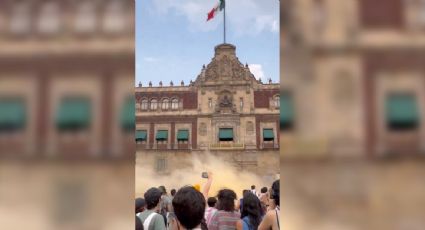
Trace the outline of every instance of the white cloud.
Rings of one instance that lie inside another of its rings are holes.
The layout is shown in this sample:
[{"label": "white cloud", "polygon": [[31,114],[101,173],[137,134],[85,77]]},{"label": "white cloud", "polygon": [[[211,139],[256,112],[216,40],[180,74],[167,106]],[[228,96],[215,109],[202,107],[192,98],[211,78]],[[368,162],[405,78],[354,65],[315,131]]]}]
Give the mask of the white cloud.
[{"label": "white cloud", "polygon": [[[233,0],[229,1],[226,1],[226,20],[227,24],[234,28],[236,35],[244,35],[248,34],[255,35],[265,31],[276,33],[279,32],[279,1],[275,0]],[[179,1],[171,0],[153,0],[155,10],[161,14],[167,14],[174,11],[176,14],[185,16],[190,23],[189,28],[195,31],[211,31],[222,25],[223,12],[220,12],[213,20],[206,22],[207,14],[218,2],[218,0],[214,1],[196,0],[183,0]]]},{"label": "white cloud", "polygon": [[143,60],[147,62],[157,62],[159,59],[158,58],[150,57],[144,57]]},{"label": "white cloud", "polygon": [[271,31],[274,32],[279,32],[279,26],[280,28],[279,23],[279,21],[278,20],[274,20],[272,24],[272,26]]},{"label": "white cloud", "polygon": [[266,79],[265,78],[264,72],[261,64],[249,64],[248,66],[252,74],[254,75],[257,80],[261,78],[261,79],[264,83]]}]

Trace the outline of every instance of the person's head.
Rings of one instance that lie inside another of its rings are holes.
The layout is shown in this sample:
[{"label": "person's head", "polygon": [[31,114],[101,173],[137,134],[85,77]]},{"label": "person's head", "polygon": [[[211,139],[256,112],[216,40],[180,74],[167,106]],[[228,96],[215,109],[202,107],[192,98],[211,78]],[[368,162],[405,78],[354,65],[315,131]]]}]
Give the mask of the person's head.
[{"label": "person's head", "polygon": [[222,210],[226,211],[231,212],[235,210],[235,204],[236,194],[233,190],[227,189],[223,189],[219,191],[217,196],[218,200],[217,207],[218,210]]},{"label": "person's head", "polygon": [[254,190],[255,189],[255,185],[251,185],[251,190]]},{"label": "person's head", "polygon": [[208,206],[211,207],[215,207],[216,203],[217,203],[217,199],[214,197],[209,197],[207,201]]},{"label": "person's head", "polygon": [[257,229],[261,221],[262,211],[260,200],[257,197],[257,196],[252,193],[247,193],[243,198],[244,201],[241,213],[241,218],[246,217],[244,216],[249,216],[251,224],[252,226],[253,224],[254,229]]},{"label": "person's head", "polygon": [[135,229],[138,230],[144,230],[143,224],[142,223],[139,217],[136,216],[135,223]]},{"label": "person's head", "polygon": [[144,195],[145,200],[147,209],[149,210],[153,209],[158,206],[159,203],[162,195],[162,193],[158,188],[154,188],[154,187],[146,191]]},{"label": "person's head", "polygon": [[[245,194],[251,192],[248,190],[243,190],[242,195],[243,196],[245,196]],[[243,198],[243,197],[242,196],[242,198]]]},{"label": "person's head", "polygon": [[174,212],[180,225],[187,229],[192,229],[200,225],[203,218],[204,217],[205,207],[206,206],[205,201],[203,194],[198,191],[193,187],[187,186],[178,190],[172,201]]},{"label": "person's head", "polygon": [[167,194],[165,186],[159,186],[158,188],[162,193],[163,195]]},{"label": "person's head", "polygon": [[274,181],[272,185],[270,194],[270,198],[274,200],[276,205],[280,205],[280,180],[275,180],[277,181]]},{"label": "person's head", "polygon": [[176,190],[174,189],[173,188],[170,192],[171,196],[173,196],[174,197],[176,193]]},{"label": "person's head", "polygon": [[261,190],[261,193],[267,193],[268,190],[267,187],[263,187]]},{"label": "person's head", "polygon": [[136,198],[135,203],[135,209],[136,213],[143,212],[145,208],[146,204],[145,199],[141,198]]}]

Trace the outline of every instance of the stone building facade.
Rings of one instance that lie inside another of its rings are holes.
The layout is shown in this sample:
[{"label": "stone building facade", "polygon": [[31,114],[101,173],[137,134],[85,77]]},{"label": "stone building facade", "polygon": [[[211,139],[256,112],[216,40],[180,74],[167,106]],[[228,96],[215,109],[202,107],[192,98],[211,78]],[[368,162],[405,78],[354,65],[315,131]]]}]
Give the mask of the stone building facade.
[{"label": "stone building facade", "polygon": [[425,127],[423,123],[425,116],[425,35],[425,2],[420,0],[405,1],[401,0],[301,0],[283,2],[282,8],[285,13],[281,53],[282,104],[281,108],[282,154],[287,157],[319,156],[368,157],[377,157],[392,154],[402,155],[421,154],[425,151]]},{"label": "stone building facade", "polygon": [[0,148],[0,156],[53,157],[96,157],[134,155],[134,146],[133,133],[124,131],[126,125],[121,120],[123,110],[127,109],[127,117],[134,116],[132,103],[134,96],[134,1],[111,0],[103,1],[92,0],[80,1],[24,0],[20,1],[6,0],[0,2]]},{"label": "stone building facade", "polygon": [[187,85],[183,82],[177,83],[171,82],[169,86],[164,86],[161,81],[158,86],[149,85],[136,87],[136,135],[137,159],[143,159],[144,165],[151,166],[158,172],[166,173],[190,163],[191,154],[203,155],[207,152],[221,156],[236,167],[253,171],[262,174],[277,174],[279,167],[278,157],[279,147],[279,109],[280,105],[279,84],[270,82],[265,84],[257,80],[246,65],[241,64],[236,55],[236,47],[230,44],[222,44],[215,47],[215,54],[208,66],[203,66],[201,72],[195,80]]}]

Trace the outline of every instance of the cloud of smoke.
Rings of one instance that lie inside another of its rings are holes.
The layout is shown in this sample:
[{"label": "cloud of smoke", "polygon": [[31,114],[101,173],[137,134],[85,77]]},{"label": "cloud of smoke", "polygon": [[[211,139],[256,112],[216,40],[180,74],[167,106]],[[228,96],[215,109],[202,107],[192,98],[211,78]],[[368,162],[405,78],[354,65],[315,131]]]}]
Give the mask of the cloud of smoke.
[{"label": "cloud of smoke", "polygon": [[163,175],[158,175],[147,162],[136,160],[135,175],[136,188],[135,193],[136,197],[143,197],[144,192],[151,187],[156,187],[163,185],[166,187],[168,192],[173,188],[177,190],[183,186],[199,184],[202,190],[207,180],[201,177],[202,173],[208,171],[213,173],[213,182],[208,196],[215,196],[220,189],[227,188],[234,190],[240,198],[244,189],[250,189],[250,185],[255,185],[258,193],[262,187],[270,187],[272,183],[276,178],[262,176],[246,170],[240,170],[236,167],[219,156],[215,156],[209,153],[201,155],[193,153],[188,161],[190,161],[190,167],[174,169],[171,174]]}]

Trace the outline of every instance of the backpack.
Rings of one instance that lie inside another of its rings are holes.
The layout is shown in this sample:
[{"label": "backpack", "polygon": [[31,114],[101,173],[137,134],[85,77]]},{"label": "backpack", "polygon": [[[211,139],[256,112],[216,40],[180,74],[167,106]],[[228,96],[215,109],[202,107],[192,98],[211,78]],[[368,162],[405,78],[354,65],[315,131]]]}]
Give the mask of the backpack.
[{"label": "backpack", "polygon": [[153,219],[153,218],[158,214],[154,212],[150,214],[149,215],[144,221],[143,224],[144,229],[148,230],[149,228],[149,226]]}]

